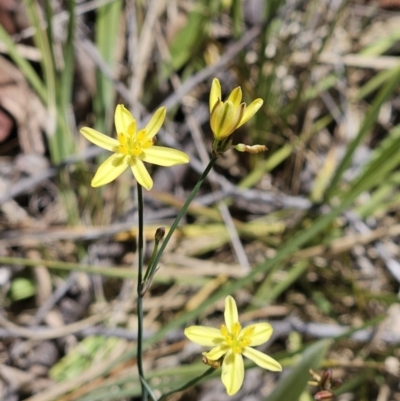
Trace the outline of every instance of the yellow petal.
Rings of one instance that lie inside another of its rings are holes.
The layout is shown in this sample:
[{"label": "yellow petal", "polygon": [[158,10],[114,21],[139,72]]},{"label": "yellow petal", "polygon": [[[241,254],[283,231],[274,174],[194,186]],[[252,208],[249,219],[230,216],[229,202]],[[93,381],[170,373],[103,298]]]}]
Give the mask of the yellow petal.
[{"label": "yellow petal", "polygon": [[128,162],[129,156],[115,153],[103,162],[99,167],[96,173],[91,182],[92,187],[98,187],[106,184],[112,181],[125,171],[128,166]]},{"label": "yellow petal", "polygon": [[166,113],[166,109],[165,107],[161,107],[153,115],[148,123],[145,128],[146,134],[146,138],[150,139],[154,137],[158,132],[162,125],[165,119]]},{"label": "yellow petal", "polygon": [[221,88],[219,80],[216,78],[214,78],[212,84],[211,88],[209,101],[210,113],[211,113],[214,107],[218,100],[219,98],[221,101]]},{"label": "yellow petal", "polygon": [[225,299],[225,313],[224,311],[225,324],[229,332],[231,332],[233,324],[238,322],[238,313],[237,306],[235,301],[232,296],[227,296]]},{"label": "yellow petal", "polygon": [[184,164],[189,162],[189,157],[185,153],[175,149],[165,147],[155,146],[151,146],[150,148],[144,149],[140,157],[144,161],[153,164],[163,166],[171,166],[179,164]]},{"label": "yellow petal", "polygon": [[244,377],[244,368],[243,359],[241,354],[237,354],[229,351],[226,355],[223,361],[222,368],[222,372],[221,379],[226,389],[228,395],[233,395],[237,393],[240,389],[242,385]]},{"label": "yellow petal", "polygon": [[221,139],[227,136],[231,133],[230,128],[235,117],[235,109],[232,102],[228,101],[223,103],[222,103],[213,109],[210,120],[210,125],[216,139]]},{"label": "yellow petal", "polygon": [[126,131],[122,134],[128,138],[134,138],[137,132],[137,127],[136,120],[132,119],[134,120],[128,126]]},{"label": "yellow petal", "polygon": [[226,127],[224,133],[224,137],[227,136],[231,135],[233,131],[237,129],[241,120],[243,116],[246,105],[243,102],[236,111],[236,113],[232,119],[231,123]]},{"label": "yellow petal", "polygon": [[252,342],[248,346],[257,346],[262,344],[268,341],[271,336],[273,332],[272,326],[268,323],[263,323],[263,322],[247,326],[247,327],[243,328],[239,336],[247,336],[247,333],[251,333],[248,336]]},{"label": "yellow petal", "polygon": [[119,146],[119,142],[115,139],[101,133],[91,128],[87,127],[83,127],[80,131],[82,135],[83,135],[91,142],[98,146],[107,150],[114,151]]},{"label": "yellow petal", "polygon": [[225,345],[227,344],[222,344],[216,347],[215,347],[208,352],[204,352],[203,355],[207,357],[209,359],[215,361],[219,359],[229,351],[229,346]]},{"label": "yellow petal", "polygon": [[191,326],[185,329],[184,333],[189,340],[197,344],[204,346],[209,346],[213,347],[225,340],[218,329],[209,327],[201,326]]},{"label": "yellow petal", "polygon": [[242,97],[242,91],[240,87],[237,87],[232,91],[227,100],[232,102],[236,109],[240,105]]},{"label": "yellow petal", "polygon": [[257,350],[250,347],[246,347],[243,352],[242,354],[251,360],[259,366],[265,369],[278,372],[278,371],[282,371],[282,367],[279,362],[276,361],[276,360],[269,356]]},{"label": "yellow petal", "polygon": [[261,107],[263,104],[263,100],[259,98],[255,100],[248,106],[247,106],[243,116],[238,127],[239,127],[245,123],[252,118],[255,114]]},{"label": "yellow petal", "polygon": [[134,124],[133,127],[136,127],[136,121],[133,117],[131,113],[124,107],[125,106],[120,104],[116,106],[114,118],[117,134],[125,133],[124,134],[128,135],[128,129],[131,124]]},{"label": "yellow petal", "polygon": [[135,178],[139,184],[148,190],[150,190],[151,189],[153,185],[153,181],[151,177],[143,163],[140,159],[136,158],[131,158],[130,160],[130,164],[132,172]]}]

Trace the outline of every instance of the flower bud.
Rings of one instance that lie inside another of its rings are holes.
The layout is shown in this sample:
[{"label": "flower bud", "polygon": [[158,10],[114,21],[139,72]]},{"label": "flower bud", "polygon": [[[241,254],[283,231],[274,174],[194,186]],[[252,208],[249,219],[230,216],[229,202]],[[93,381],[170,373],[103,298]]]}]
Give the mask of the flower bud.
[{"label": "flower bud", "polygon": [[165,228],[163,227],[159,227],[161,228],[157,228],[155,235],[155,241],[158,242],[159,242],[164,238],[165,234]]},{"label": "flower bud", "polygon": [[[234,131],[252,118],[261,107],[263,103],[263,100],[259,98],[254,100],[252,103],[247,106],[245,102],[242,102],[242,91],[240,87],[235,88],[229,95],[227,100],[222,101],[222,92],[220,83],[218,79],[214,78],[211,88],[209,101],[210,117],[210,126],[214,136],[215,141],[219,142],[231,136]],[[217,150],[214,146],[213,150],[216,155],[219,155],[224,152]]]},{"label": "flower bud", "polygon": [[264,145],[251,145],[253,146],[242,144],[241,143],[237,145],[236,144],[235,149],[238,151],[242,152],[246,152],[250,153],[255,154],[268,150],[268,148]]},{"label": "flower bud", "polygon": [[210,366],[215,369],[217,369],[221,366],[222,362],[222,358],[219,359],[215,361],[211,360],[205,356],[203,353],[202,362],[205,364]]}]

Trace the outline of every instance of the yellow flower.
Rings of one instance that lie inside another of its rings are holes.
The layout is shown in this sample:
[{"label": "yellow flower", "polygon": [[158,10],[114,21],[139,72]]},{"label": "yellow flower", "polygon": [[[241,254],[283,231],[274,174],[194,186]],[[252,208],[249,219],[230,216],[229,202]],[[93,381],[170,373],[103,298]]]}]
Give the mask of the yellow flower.
[{"label": "yellow flower", "polygon": [[137,131],[136,122],[131,113],[122,105],[117,105],[115,112],[115,123],[117,134],[117,140],[88,127],[84,127],[80,131],[87,139],[96,145],[115,153],[101,164],[92,180],[91,185],[97,187],[107,184],[115,179],[129,167],[138,183],[148,190],[152,189],[153,181],[142,161],[162,166],[171,166],[188,162],[189,158],[185,153],[171,148],[163,147],[154,145],[153,138],[157,133],[163,124],[166,114],[166,107],[159,108],[152,117],[144,129]]},{"label": "yellow flower", "polygon": [[263,103],[263,100],[259,98],[255,100],[247,107],[245,103],[241,103],[242,97],[242,92],[240,87],[235,88],[231,93],[226,101],[222,103],[221,96],[221,87],[218,79],[214,78],[211,89],[209,102],[210,110],[210,125],[214,135],[215,139],[220,140],[229,136],[239,127],[248,121],[259,110]]},{"label": "yellow flower", "polygon": [[223,357],[221,379],[229,396],[238,392],[242,385],[244,377],[244,365],[242,355],[250,359],[260,367],[274,371],[281,371],[282,367],[277,361],[252,347],[260,345],[268,341],[273,331],[271,325],[267,323],[258,323],[242,328],[238,320],[238,313],[235,301],[230,295],[225,300],[225,325],[221,326],[220,330],[213,328],[201,326],[192,326],[185,329],[185,335],[192,341],[203,346],[215,347],[208,352],[202,353],[209,361],[216,361]]}]

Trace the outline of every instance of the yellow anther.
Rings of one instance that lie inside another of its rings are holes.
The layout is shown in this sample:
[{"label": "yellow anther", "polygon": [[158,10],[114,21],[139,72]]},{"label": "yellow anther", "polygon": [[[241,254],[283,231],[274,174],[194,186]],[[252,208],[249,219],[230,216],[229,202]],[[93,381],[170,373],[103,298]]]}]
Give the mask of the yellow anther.
[{"label": "yellow anther", "polygon": [[128,135],[124,134],[118,134],[118,141],[120,144],[117,150],[120,153],[127,155],[134,156],[138,156],[142,153],[144,149],[150,148],[153,144],[152,139],[146,138],[146,132],[144,129],[137,132],[135,130],[135,125],[131,124],[128,130]]}]

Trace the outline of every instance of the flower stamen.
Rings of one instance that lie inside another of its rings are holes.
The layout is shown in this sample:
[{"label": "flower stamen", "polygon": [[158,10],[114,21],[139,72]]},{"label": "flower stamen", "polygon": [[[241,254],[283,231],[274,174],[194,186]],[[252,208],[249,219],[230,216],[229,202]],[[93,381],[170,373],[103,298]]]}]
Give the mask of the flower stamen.
[{"label": "flower stamen", "polygon": [[234,353],[239,354],[243,353],[244,348],[251,344],[251,337],[254,330],[250,328],[250,330],[244,330],[242,333],[242,328],[239,322],[235,322],[232,326],[230,333],[224,324],[222,325],[220,330],[222,335],[225,339],[225,341],[228,346]]},{"label": "flower stamen", "polygon": [[146,137],[146,132],[144,129],[137,132],[128,132],[129,136],[123,134],[119,134],[118,137],[119,145],[116,150],[119,154],[120,153],[131,156],[138,156],[143,153],[144,149],[149,149],[153,144],[153,140]]}]

